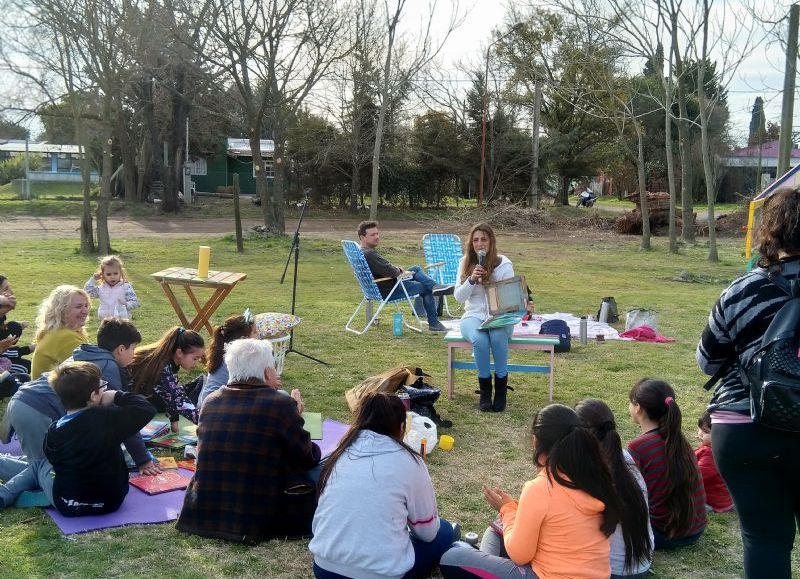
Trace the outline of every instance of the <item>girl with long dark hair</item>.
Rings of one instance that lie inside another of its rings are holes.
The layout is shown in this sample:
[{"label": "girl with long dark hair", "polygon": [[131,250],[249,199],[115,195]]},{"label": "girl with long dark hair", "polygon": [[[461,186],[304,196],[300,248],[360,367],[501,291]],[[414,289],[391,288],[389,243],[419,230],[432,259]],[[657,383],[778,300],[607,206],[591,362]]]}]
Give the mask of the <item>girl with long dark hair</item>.
[{"label": "girl with long dark hair", "polygon": [[228,383],[229,373],[224,360],[225,346],[233,341],[246,338],[253,338],[255,333],[255,319],[248,308],[242,315],[230,316],[219,326],[215,327],[206,355],[206,368],[207,374],[204,380],[203,386],[198,398],[198,407],[202,407],[204,401],[207,396]]},{"label": "girl with long dark hair", "polygon": [[622,506],[620,523],[610,538],[611,551],[610,556],[612,579],[645,577],[652,563],[653,535],[649,520],[646,484],[638,468],[629,453],[623,449],[613,413],[605,402],[595,399],[586,399],[576,405],[575,410],[583,426],[597,437],[602,451],[609,465],[616,490]]},{"label": "girl with long dark hair", "polygon": [[180,414],[197,425],[199,415],[199,411],[188,397],[184,389],[178,382],[177,373],[181,368],[190,372],[204,356],[204,342],[202,336],[196,332],[179,327],[172,327],[157,342],[137,348],[133,361],[128,368],[133,378],[133,391],[143,395],[152,401],[157,408],[166,409],[173,432],[177,432]]},{"label": "girl with long dark hair", "polygon": [[503,538],[492,528],[487,529],[479,550],[457,547],[449,550],[442,558],[440,565],[444,578],[489,577],[523,579],[543,577],[578,577],[586,579],[607,579],[611,574],[608,539],[620,521],[621,505],[613,485],[612,478],[596,437],[582,426],[576,412],[565,405],[551,404],[538,411],[533,423],[534,462],[538,470],[537,476],[525,484],[518,502],[499,488],[484,488],[484,495],[488,503],[499,512]]},{"label": "girl with long dark hair", "polygon": [[312,527],[313,537],[308,547],[314,556],[314,576],[320,579],[391,577],[425,577],[454,540],[452,525],[438,516],[434,490],[425,464],[419,455],[404,443],[406,412],[402,401],[395,396],[375,391],[362,399],[354,422],[322,469],[318,485],[320,496]]},{"label": "girl with long dark hair", "polygon": [[655,541],[655,549],[669,549],[694,544],[702,534],[706,525],[705,492],[695,456],[681,429],[682,418],[674,390],[664,381],[645,378],[635,384],[629,395],[629,411],[632,418],[639,426],[643,434],[631,441],[628,446],[629,452],[640,469],[647,485],[650,515]]}]

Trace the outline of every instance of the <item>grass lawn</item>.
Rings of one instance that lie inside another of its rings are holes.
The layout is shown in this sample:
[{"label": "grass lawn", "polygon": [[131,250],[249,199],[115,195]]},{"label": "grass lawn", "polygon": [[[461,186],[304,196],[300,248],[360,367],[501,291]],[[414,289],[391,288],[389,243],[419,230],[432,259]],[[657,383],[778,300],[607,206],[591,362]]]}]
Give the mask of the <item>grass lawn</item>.
[{"label": "grass lawn", "polygon": [[[603,296],[614,296],[622,312],[635,307],[655,308],[660,314],[659,332],[677,340],[670,344],[607,342],[580,347],[575,338],[572,352],[556,356],[555,401],[571,405],[586,397],[600,397],[613,406],[624,441],[637,434],[627,412],[628,390],[643,375],[664,378],[675,387],[684,417],[684,431],[694,445],[695,423],[710,396],[700,387],[705,380],[694,362],[694,349],[710,309],[722,288],[743,269],[742,241],[722,240],[719,265],[706,262],[706,246],[683,247],[679,256],[667,253],[665,238],[654,239],[652,252],[639,252],[637,237],[616,237],[593,241],[581,235],[547,240],[500,235],[500,248],[532,285],[538,312],[596,313]],[[181,577],[310,577],[310,561],[306,541],[274,541],[248,548],[176,533],[172,524],[141,526],[63,537],[47,515],[37,509],[9,509],[0,513],[0,543],[3,577],[60,576],[139,576],[164,573]],[[349,419],[343,392],[369,375],[399,364],[419,365],[431,374],[435,385],[445,388],[446,351],[439,335],[406,333],[400,338],[391,337],[391,311],[383,315],[382,323],[361,338],[342,329],[361,296],[337,239],[304,241],[299,272],[297,313],[304,318],[295,335],[297,349],[333,363],[326,367],[292,354],[287,360],[283,384],[302,389],[308,409],[341,420]],[[481,483],[496,485],[515,495],[533,474],[529,436],[532,414],[548,402],[545,376],[511,374],[512,391],[505,414],[478,413],[475,373],[457,372],[456,398],[437,403],[440,413],[454,422],[455,448],[450,452],[435,451],[428,460],[442,516],[461,522],[463,530],[482,532],[493,514],[480,494]],[[289,238],[247,240],[245,253],[238,256],[231,238],[207,239],[212,249],[212,269],[247,272],[249,278],[238,286],[216,314],[216,321],[249,307],[254,311],[290,311],[291,278],[282,286],[278,283],[289,246]],[[82,285],[95,268],[95,259],[76,254],[77,239],[52,242],[16,241],[3,243],[2,273],[8,275],[19,299],[15,318],[33,321],[38,303],[57,282]],[[197,262],[197,242],[115,239],[114,244],[124,257],[130,278],[143,305],[133,316],[147,342],[156,339],[176,318],[151,273],[173,265],[191,266]],[[697,545],[674,553],[657,553],[654,564],[655,577],[741,577],[741,546],[735,514],[711,515],[708,529]],[[382,249],[395,264],[410,265],[421,261],[420,239],[385,232]],[[691,273],[695,283],[672,281],[682,270]],[[98,324],[92,320],[88,331],[93,335]],[[800,573],[800,563],[795,556],[794,573]],[[512,361],[525,358],[512,351]]]}]

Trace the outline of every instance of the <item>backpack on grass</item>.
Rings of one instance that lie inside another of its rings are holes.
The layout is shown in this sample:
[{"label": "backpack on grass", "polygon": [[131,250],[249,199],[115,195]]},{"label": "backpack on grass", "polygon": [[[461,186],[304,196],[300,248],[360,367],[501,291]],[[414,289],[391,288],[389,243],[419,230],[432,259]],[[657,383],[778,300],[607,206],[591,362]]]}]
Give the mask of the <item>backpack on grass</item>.
[{"label": "backpack on grass", "polygon": [[559,338],[559,344],[553,347],[555,353],[569,352],[571,348],[571,334],[570,329],[566,321],[559,319],[554,319],[552,320],[548,320],[542,323],[540,329],[540,334],[544,334],[557,335]]},{"label": "backpack on grass", "polygon": [[800,304],[800,285],[796,278],[790,281],[778,273],[758,271],[787,294],[790,298],[775,315],[764,335],[752,361],[746,368],[742,367],[738,357],[723,365],[704,387],[709,390],[732,364],[737,364],[743,384],[749,389],[751,402],[751,415],[754,421],[770,428],[793,432],[800,432]]}]

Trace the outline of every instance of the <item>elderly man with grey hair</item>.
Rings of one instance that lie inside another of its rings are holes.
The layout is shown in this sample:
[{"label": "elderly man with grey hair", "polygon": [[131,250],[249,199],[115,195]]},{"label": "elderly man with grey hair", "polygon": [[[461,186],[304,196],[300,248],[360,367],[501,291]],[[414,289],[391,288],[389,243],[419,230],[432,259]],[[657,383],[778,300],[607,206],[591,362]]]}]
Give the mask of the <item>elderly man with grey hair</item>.
[{"label": "elderly man with grey hair", "polygon": [[207,397],[202,408],[199,421],[197,470],[188,488],[177,528],[184,532],[248,543],[274,538],[305,536],[309,534],[316,503],[316,485],[308,474],[320,461],[320,450],[303,428],[304,422],[301,415],[303,405],[299,390],[293,390],[290,396],[280,391],[281,381],[275,369],[271,345],[264,340],[242,339],[227,344],[225,358],[229,373],[229,383]]}]

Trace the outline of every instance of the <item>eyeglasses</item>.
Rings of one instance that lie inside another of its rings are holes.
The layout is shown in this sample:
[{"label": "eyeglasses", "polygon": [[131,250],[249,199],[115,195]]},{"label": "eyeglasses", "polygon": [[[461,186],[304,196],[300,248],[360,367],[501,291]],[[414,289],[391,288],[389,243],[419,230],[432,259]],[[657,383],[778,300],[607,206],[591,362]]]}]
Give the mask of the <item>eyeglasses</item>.
[{"label": "eyeglasses", "polygon": [[100,384],[98,388],[98,391],[102,393],[108,389],[108,382],[104,380],[100,379]]}]

